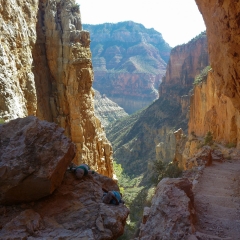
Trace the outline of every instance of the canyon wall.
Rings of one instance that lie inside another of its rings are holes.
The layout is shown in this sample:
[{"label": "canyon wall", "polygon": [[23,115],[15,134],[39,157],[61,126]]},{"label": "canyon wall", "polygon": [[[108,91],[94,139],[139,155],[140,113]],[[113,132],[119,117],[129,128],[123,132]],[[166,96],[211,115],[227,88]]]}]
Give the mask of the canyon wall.
[{"label": "canyon wall", "polygon": [[[158,160],[169,162],[173,160],[175,156],[176,143],[175,131],[180,128],[187,132],[187,128],[190,100],[190,91],[193,87],[194,78],[196,74],[200,73],[202,69],[209,65],[207,47],[207,40],[204,32],[188,43],[174,48],[171,53],[166,74],[159,88],[159,98],[146,109],[130,117],[132,122],[130,125],[128,118],[122,121],[118,121],[115,126],[111,126],[112,129],[107,128],[107,134],[113,145],[115,151],[114,156],[117,160],[130,175],[133,170],[136,174],[146,172],[146,163],[149,169],[152,167],[152,162]],[[139,167],[136,170],[136,161]],[[184,135],[181,130],[181,135]]]},{"label": "canyon wall", "polygon": [[3,68],[0,75],[1,85],[0,116],[6,121],[19,117],[23,117],[29,115],[35,115],[41,119],[53,121],[65,129],[65,134],[76,144],[77,152],[74,162],[78,164],[85,162],[100,173],[112,177],[113,175],[112,162],[112,150],[111,145],[106,138],[100,122],[94,115],[93,97],[94,93],[92,88],[93,74],[91,59],[90,42],[90,37],[89,32],[82,30],[82,27],[79,6],[74,0],[58,1],[49,0],[31,1],[25,1],[17,0],[12,3],[2,3],[0,9],[2,21],[1,22],[1,54],[2,52],[0,68]]},{"label": "canyon wall", "polygon": [[36,16],[38,12],[38,0],[29,1],[17,0],[19,1],[8,2],[1,0],[0,3],[0,79],[0,118],[1,118],[7,121],[19,117],[23,117],[29,115],[36,115],[37,101],[35,84],[34,79],[34,75],[32,71],[33,67],[32,49],[33,49],[37,38],[36,27]]},{"label": "canyon wall", "polygon": [[240,146],[239,139],[240,135],[240,120],[239,116],[240,104],[240,83],[239,79],[240,73],[239,62],[240,51],[239,44],[240,40],[239,17],[240,4],[236,1],[205,1],[196,0],[200,11],[202,13],[207,29],[208,42],[210,58],[210,63],[212,70],[209,74],[207,81],[201,84],[195,88],[192,101],[189,128],[189,133],[193,132],[199,136],[204,136],[206,132],[211,131],[216,141],[234,144],[235,145]]},{"label": "canyon wall", "polygon": [[112,101],[104,95],[102,95],[96,90],[95,89],[94,98],[94,106],[95,114],[99,119],[100,120],[103,127],[105,127],[112,122],[114,122],[114,121],[125,117],[129,115],[123,110],[125,109],[122,108],[116,103]]},{"label": "canyon wall", "polygon": [[161,34],[153,29],[146,29],[143,25],[130,21],[113,24],[109,23],[94,25],[83,25],[84,28],[91,32],[91,48],[93,56],[94,76],[95,76],[94,87],[102,94],[104,94],[123,108],[126,112],[130,114],[151,104],[154,100],[158,98],[158,92],[157,90],[166,69],[166,62],[168,61],[171,48],[164,40]]}]

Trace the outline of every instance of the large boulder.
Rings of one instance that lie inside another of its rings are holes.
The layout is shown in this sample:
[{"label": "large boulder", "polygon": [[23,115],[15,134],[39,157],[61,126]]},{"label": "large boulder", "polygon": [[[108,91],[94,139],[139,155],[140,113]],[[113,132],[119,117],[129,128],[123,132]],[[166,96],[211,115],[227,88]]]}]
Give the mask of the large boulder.
[{"label": "large boulder", "polygon": [[11,206],[0,206],[0,239],[7,239],[11,240],[16,239],[61,239],[112,240],[116,239],[123,234],[126,221],[129,211],[125,205],[121,204],[117,205],[105,204],[101,201],[103,193],[102,188],[103,187],[109,190],[118,190],[117,184],[111,179],[97,173],[86,176],[80,180],[76,178],[70,171],[66,171],[64,179],[61,185],[52,195],[34,202]]},{"label": "large boulder", "polygon": [[35,117],[32,116],[14,120],[0,126],[0,204],[9,204],[21,202],[37,200],[50,194],[60,185],[67,167],[74,157],[75,153],[75,146],[64,134],[64,129],[60,128],[54,123],[50,123],[46,121],[42,121]]},{"label": "large boulder", "polygon": [[152,205],[150,209],[146,209],[143,221],[140,228],[140,233],[138,239],[145,240],[149,240],[160,239],[164,240],[175,239],[186,239],[194,230],[195,216],[194,203],[194,199],[192,189],[192,183],[187,179],[177,179],[165,178],[160,181],[157,187],[155,195],[152,200]]}]

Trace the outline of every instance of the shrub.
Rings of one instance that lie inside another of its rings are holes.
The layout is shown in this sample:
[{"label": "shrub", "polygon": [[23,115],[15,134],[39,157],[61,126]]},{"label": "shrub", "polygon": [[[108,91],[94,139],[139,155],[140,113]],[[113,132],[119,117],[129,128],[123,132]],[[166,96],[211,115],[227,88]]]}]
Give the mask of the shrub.
[{"label": "shrub", "polygon": [[226,146],[228,148],[235,148],[236,147],[236,143],[235,143],[229,142],[231,143],[227,143]]},{"label": "shrub", "polygon": [[206,67],[202,70],[200,74],[195,77],[194,82],[194,83],[192,84],[197,85],[203,82],[204,81],[206,81],[208,73],[212,68],[210,67],[212,66],[208,66]]},{"label": "shrub", "polygon": [[81,5],[76,3],[72,5],[71,10],[73,12],[79,12],[80,6]]},{"label": "shrub", "polygon": [[213,143],[213,136],[211,132],[209,131],[208,131],[204,139],[204,145],[212,145]]},{"label": "shrub", "polygon": [[155,160],[153,164],[154,164],[154,171],[153,175],[151,179],[154,184],[156,184],[164,178],[168,177],[171,178],[176,178],[181,176],[182,175],[182,171],[177,165],[172,162],[168,163],[164,163],[163,161],[159,161]]}]

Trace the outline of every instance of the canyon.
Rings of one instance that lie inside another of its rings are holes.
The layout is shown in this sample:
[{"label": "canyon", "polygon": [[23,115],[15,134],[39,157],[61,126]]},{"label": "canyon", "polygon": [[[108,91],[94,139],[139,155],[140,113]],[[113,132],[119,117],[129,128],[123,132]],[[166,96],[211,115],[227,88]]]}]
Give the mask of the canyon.
[{"label": "canyon", "polygon": [[77,164],[84,162],[92,166],[96,171],[110,177],[113,177],[112,158],[112,150],[111,145],[106,138],[104,131],[98,118],[94,116],[93,93],[92,85],[93,79],[93,75],[90,46],[90,34],[86,31],[82,30],[81,18],[78,5],[73,1],[42,1],[15,1],[14,4],[6,4],[2,0],[0,9],[1,27],[1,39],[0,46],[1,50],[0,79],[1,98],[0,103],[0,116],[5,122],[20,117],[25,117],[29,115],[34,115],[43,120],[54,122],[65,129],[65,134],[75,143],[77,150],[74,162]]},{"label": "canyon", "polygon": [[123,108],[129,115],[151,104],[154,100],[158,98],[158,87],[166,70],[166,64],[169,58],[171,48],[164,40],[161,34],[153,29],[147,29],[141,24],[130,21],[113,24],[114,23],[107,23],[95,25],[84,24],[83,28],[89,31],[91,35],[91,44],[92,58],[94,70],[94,78],[93,87]]},{"label": "canyon", "polygon": [[[105,51],[110,53],[111,59],[105,59],[104,43],[94,43],[92,52],[99,54],[93,61],[96,67],[96,76],[100,76],[101,81],[116,79],[115,84],[118,88],[112,92],[112,96],[107,96],[96,93],[95,98],[99,100],[119,100],[119,105],[123,104],[129,93],[125,91],[132,82],[135,97],[151,97],[151,106],[113,123],[102,123],[94,113],[93,69],[91,59],[90,36],[88,31],[83,30],[79,7],[73,0],[15,0],[10,3],[0,0],[0,119],[6,123],[0,125],[0,203],[0,239],[42,239],[48,237],[90,239],[117,239],[122,235],[129,211],[125,205],[116,206],[102,204],[102,188],[120,191],[116,181],[112,179],[114,175],[112,154],[123,169],[124,177],[131,180],[131,186],[123,190],[127,199],[130,191],[136,197],[132,203],[130,218],[138,232],[134,232],[136,239],[239,239],[239,218],[235,211],[240,209],[239,180],[240,167],[239,136],[239,14],[240,6],[238,1],[221,1],[195,0],[207,26],[206,34],[202,33],[188,43],[172,49],[166,71],[158,90],[155,89],[164,73],[169,49],[157,33],[150,29],[151,34],[143,34],[141,25],[130,22],[121,23],[122,29],[114,32],[114,36],[120,40],[129,35],[129,29],[135,28],[135,35],[129,39],[136,45],[117,47],[113,45]],[[165,178],[156,184],[156,188],[152,188],[151,178],[156,174],[156,161],[175,162],[184,170],[182,177],[173,179]],[[67,167],[72,161],[78,164],[85,162],[96,172],[78,181]],[[141,56],[135,55],[139,50],[154,56],[155,67],[145,72]],[[155,36],[167,49],[160,58],[157,54],[157,47],[149,44]],[[93,36],[94,40],[104,41],[113,36],[108,28],[114,24],[104,24],[105,34]],[[146,102],[135,98],[131,103],[136,108],[126,110],[131,113]],[[116,105],[113,112],[125,115],[121,108]],[[107,135],[113,145],[113,149],[104,132],[103,124],[106,124]],[[125,60],[122,53],[129,53],[130,60]],[[146,86],[139,78],[150,79]],[[206,74],[201,80],[198,78],[205,70]],[[137,225],[143,214],[142,224]],[[140,92],[136,91],[136,86],[140,86]],[[135,74],[132,80],[129,72]],[[120,70],[113,73],[109,69]],[[206,136],[210,137],[206,144]]]}]

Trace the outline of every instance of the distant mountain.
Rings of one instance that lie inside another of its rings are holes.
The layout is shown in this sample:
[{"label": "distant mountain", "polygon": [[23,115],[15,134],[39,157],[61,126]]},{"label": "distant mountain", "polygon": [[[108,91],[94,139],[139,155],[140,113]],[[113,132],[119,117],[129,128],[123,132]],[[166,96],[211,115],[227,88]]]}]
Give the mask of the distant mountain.
[{"label": "distant mountain", "polygon": [[90,31],[92,57],[95,79],[93,87],[102,94],[106,94],[106,96],[123,107],[126,112],[132,113],[151,104],[154,100],[158,98],[158,87],[165,72],[168,59],[170,54],[171,48],[164,40],[161,34],[153,29],[147,29],[141,24],[128,21],[114,24],[110,23],[95,25],[91,25],[87,24],[83,25],[83,29]]},{"label": "distant mountain", "polygon": [[124,110],[123,108],[122,108],[116,103],[112,101],[104,95],[102,95],[96,90],[95,89],[94,100],[94,109],[95,114],[100,120],[102,125],[105,127],[110,123],[121,118],[128,116],[128,115]]}]

